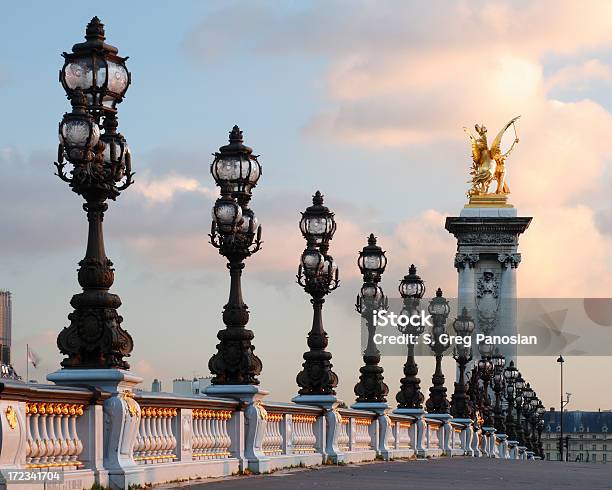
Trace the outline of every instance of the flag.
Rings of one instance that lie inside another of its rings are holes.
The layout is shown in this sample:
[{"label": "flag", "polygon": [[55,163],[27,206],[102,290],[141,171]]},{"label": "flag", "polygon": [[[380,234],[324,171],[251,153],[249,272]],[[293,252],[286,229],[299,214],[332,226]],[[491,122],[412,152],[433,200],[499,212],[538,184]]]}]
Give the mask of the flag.
[{"label": "flag", "polygon": [[27,352],[28,362],[31,363],[34,368],[38,368],[37,367],[40,362],[40,357],[33,351],[28,346],[27,348]]}]

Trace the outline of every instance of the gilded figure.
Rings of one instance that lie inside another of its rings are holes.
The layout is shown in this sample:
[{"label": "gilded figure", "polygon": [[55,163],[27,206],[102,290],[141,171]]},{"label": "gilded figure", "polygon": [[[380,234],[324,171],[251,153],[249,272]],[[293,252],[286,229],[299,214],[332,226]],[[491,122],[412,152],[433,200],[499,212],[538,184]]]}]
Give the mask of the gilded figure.
[{"label": "gilded figure", "polygon": [[509,127],[514,126],[515,122],[521,116],[517,116],[508,122],[498,133],[490,147],[487,140],[487,127],[476,124],[475,126],[476,136],[466,128],[463,129],[468,135],[470,139],[472,148],[472,157],[473,161],[470,173],[471,177],[471,187],[467,193],[468,197],[485,195],[489,193],[489,188],[493,180],[497,182],[494,194],[507,194],[510,192],[506,180],[506,174],[505,161],[516,145],[519,141],[515,127],[515,138],[509,149],[504,154],[501,150],[501,141],[504,134]]}]

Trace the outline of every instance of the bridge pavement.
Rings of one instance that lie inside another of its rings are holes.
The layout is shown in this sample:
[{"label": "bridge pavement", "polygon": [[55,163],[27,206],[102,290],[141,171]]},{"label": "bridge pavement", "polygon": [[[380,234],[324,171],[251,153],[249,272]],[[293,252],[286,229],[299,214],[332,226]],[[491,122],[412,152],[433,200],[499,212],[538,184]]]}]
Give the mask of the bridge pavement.
[{"label": "bridge pavement", "polygon": [[242,476],[209,481],[167,485],[158,488],[178,488],[187,487],[191,490],[254,490],[295,489],[378,490],[414,488],[419,490],[442,489],[490,490],[523,488],[540,489],[572,489],[589,490],[612,489],[612,464],[563,463],[540,461],[530,461],[496,460],[476,458],[431,459],[429,460],[381,462],[280,471],[270,475]]}]

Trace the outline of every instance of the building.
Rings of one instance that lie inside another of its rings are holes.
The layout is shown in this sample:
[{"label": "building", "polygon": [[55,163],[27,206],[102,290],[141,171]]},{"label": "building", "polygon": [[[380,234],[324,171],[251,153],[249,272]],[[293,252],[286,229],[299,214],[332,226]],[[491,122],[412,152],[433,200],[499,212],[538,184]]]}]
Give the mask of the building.
[{"label": "building", "polygon": [[[563,415],[564,437],[566,444],[564,451],[564,460],[569,461],[576,461],[594,463],[612,463],[612,457],[612,410],[587,412],[583,411],[565,411]],[[542,434],[542,442],[545,456],[547,460],[560,461],[559,441],[560,435],[560,412],[552,409],[544,415],[544,430]]]},{"label": "building", "polygon": [[152,386],[151,391],[154,392],[161,392],[162,390],[162,384],[160,380],[156,378],[155,378],[152,383]]},{"label": "building", "polygon": [[11,348],[12,326],[12,304],[11,293],[8,291],[0,290],[0,363],[7,365],[11,365]]},{"label": "building", "polygon": [[203,377],[197,378],[195,377],[191,380],[189,380],[184,378],[180,378],[173,380],[173,388],[172,392],[175,394],[184,395],[197,395],[204,394],[205,388],[211,385],[211,377]]}]

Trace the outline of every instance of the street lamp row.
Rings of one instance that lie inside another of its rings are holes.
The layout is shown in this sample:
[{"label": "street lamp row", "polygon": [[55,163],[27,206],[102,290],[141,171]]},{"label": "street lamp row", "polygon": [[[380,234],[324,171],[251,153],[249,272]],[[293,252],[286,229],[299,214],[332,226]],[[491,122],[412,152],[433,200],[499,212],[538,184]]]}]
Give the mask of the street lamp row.
[{"label": "street lamp row", "polygon": [[[86,27],[85,41],[74,45],[71,53],[62,53],[65,59],[59,78],[72,107],[59,124],[58,158],[55,164],[59,178],[68,183],[72,191],[83,197],[89,225],[87,247],[84,259],[79,264],[78,279],[83,291],[70,300],[74,310],[69,316],[70,324],[59,333],[57,343],[64,358],[61,365],[67,369],[130,369],[127,360],[133,349],[133,339],[121,325],[123,319],[116,311],[122,303],[118,296],[109,292],[114,280],[114,269],[104,250],[103,217],[108,208],[107,200],[114,200],[133,183],[131,155],[125,138],[118,130],[118,109],[132,80],[126,65],[127,57],[119,57],[117,48],[106,43],[104,26],[95,16]],[[540,454],[544,406],[511,361],[507,367],[503,356],[485,345],[480,347],[481,358],[475,363],[468,379],[466,368],[473,356],[471,347],[456,345],[452,354],[460,370],[449,404],[441,360],[448,347],[438,340],[444,334],[450,308],[440,288],[427,307],[433,323],[431,348],[437,361],[428,400],[424,401],[414,355],[414,344],[410,341],[397,399],[399,409],[422,409],[424,402],[428,412],[475,420],[482,426],[492,426]],[[229,135],[229,142],[215,153],[209,170],[221,192],[212,209],[210,242],[227,261],[230,277],[229,298],[222,315],[225,328],[218,332],[217,351],[208,362],[213,385],[258,385],[263,362],[254,354],[253,332],[247,328],[250,313],[242,297],[241,278],[246,259],[261,249],[262,228],[249,204],[262,172],[258,157],[244,142],[242,131],[235,125]],[[296,378],[300,396],[334,396],[339,377],[332,370],[331,353],[327,351],[328,336],[323,326],[322,313],[325,297],[340,285],[338,268],[328,249],[337,227],[334,215],[324,203],[324,196],[317,190],[310,205],[302,214],[298,227],[307,243],[298,266],[297,282],[311,298],[313,313],[312,327],[307,338],[308,351],[303,354],[303,368]],[[363,279],[355,307],[369,332],[359,379],[354,389],[358,403],[385,403],[389,390],[384,380],[380,353],[373,340],[376,328],[373,321],[373,311],[388,308],[388,300],[380,285],[387,263],[386,255],[372,233],[356,260]],[[408,273],[399,283],[399,291],[403,304],[402,313],[412,317],[417,311],[427,288],[412,264]],[[464,308],[452,324],[458,336],[471,336],[475,328],[474,321]],[[424,324],[398,326],[401,333],[415,337],[424,333]],[[490,396],[491,389],[496,397],[493,406]]]}]

